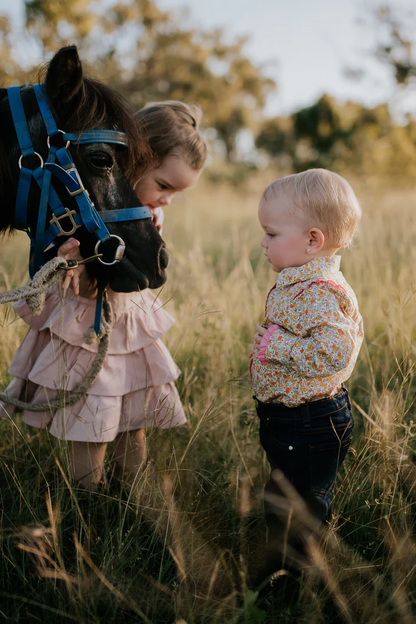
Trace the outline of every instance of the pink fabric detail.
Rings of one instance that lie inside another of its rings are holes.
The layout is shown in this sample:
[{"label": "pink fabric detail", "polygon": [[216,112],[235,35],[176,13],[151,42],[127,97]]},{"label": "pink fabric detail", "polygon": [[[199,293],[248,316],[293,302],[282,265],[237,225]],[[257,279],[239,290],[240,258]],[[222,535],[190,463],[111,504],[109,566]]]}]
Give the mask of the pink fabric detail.
[{"label": "pink fabric detail", "polygon": [[340,285],[331,280],[327,280],[317,279],[312,281],[308,284],[308,285],[300,290],[293,298],[294,299],[295,299],[299,296],[311,286],[316,283],[325,283],[339,290],[344,293],[348,292]]},{"label": "pink fabric detail", "polygon": [[[100,373],[86,395],[72,407],[41,413],[24,411],[21,415],[23,421],[35,427],[49,427],[50,433],[57,438],[78,441],[105,442],[113,440],[120,432],[154,426],[168,428],[186,423],[186,417],[174,381],[181,375],[167,348],[159,338],[175,321],[150,291],[125,294],[108,291],[115,315],[109,350]],[[78,297],[69,292],[62,302],[58,287],[48,290],[45,309],[39,317],[31,315],[25,303],[16,304],[15,309],[30,327],[12,361],[9,371],[15,377],[6,390],[9,395],[30,402],[43,402],[56,395],[56,388],[71,390],[79,383],[91,364],[97,347],[85,345],[82,335],[94,320],[95,300]],[[0,403],[0,417],[13,414],[14,410],[11,406]]]},{"label": "pink fabric detail", "polygon": [[263,365],[267,363],[267,359],[265,354],[267,349],[268,343],[272,334],[278,329],[280,329],[280,325],[274,324],[269,327],[267,331],[263,336],[260,345],[259,351],[257,356],[259,360]]},{"label": "pink fabric detail", "polygon": [[[55,437],[63,440],[97,442],[110,442],[120,433],[154,426],[165,429],[184,424],[186,417],[175,384],[171,382],[156,386],[137,390],[126,395],[113,397],[89,394],[70,407],[58,410],[54,413],[50,411],[39,413],[24,411],[20,414],[22,421],[34,427],[43,428],[49,427],[49,432]],[[8,387],[7,392],[11,396],[35,403],[44,402],[55,396],[55,392],[22,379],[15,377]],[[12,415],[14,409],[1,403],[3,415]]]},{"label": "pink fabric detail", "polygon": [[[167,332],[174,323],[173,317],[163,308],[162,304],[151,291],[147,290],[131,293],[118,293],[108,290],[108,296],[113,308],[114,322],[108,351],[109,355],[123,355],[142,348],[149,345]],[[13,307],[22,319],[33,329],[38,331],[47,330],[71,345],[90,352],[97,352],[98,344],[90,345],[84,344],[83,335],[90,325],[94,323],[96,300],[75,296],[70,289],[64,297],[63,302],[58,287],[52,287],[47,294],[45,308],[39,316],[32,316],[25,301],[17,303]]]},{"label": "pink fabric detail", "polygon": [[[270,295],[276,289],[277,285],[277,283],[276,282],[270,290],[267,296],[265,306],[265,315],[267,315],[267,307]],[[252,372],[253,362],[253,358],[251,358],[250,361],[249,370],[249,374],[251,380],[252,377]]]},{"label": "pink fabric detail", "polygon": [[[28,380],[53,392],[58,388],[64,388],[69,391],[74,389],[81,381],[89,369],[95,355],[85,349],[62,342],[48,332],[40,332],[30,329],[24,338],[13,359],[9,369],[10,375]],[[126,354],[107,354],[102,369],[88,392],[99,396],[121,396],[137,390],[159,385],[176,380],[181,372],[174,362],[167,348],[160,339],[143,348]]]}]

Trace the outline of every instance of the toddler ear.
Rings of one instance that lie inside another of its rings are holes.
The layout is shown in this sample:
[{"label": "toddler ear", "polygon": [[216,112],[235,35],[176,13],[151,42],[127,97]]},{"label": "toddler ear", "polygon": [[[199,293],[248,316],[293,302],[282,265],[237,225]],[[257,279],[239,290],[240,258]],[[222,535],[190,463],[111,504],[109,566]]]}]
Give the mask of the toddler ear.
[{"label": "toddler ear", "polygon": [[315,227],[309,230],[308,237],[308,242],[307,253],[316,253],[320,251],[323,247],[325,245],[326,239],[324,232],[320,229]]}]

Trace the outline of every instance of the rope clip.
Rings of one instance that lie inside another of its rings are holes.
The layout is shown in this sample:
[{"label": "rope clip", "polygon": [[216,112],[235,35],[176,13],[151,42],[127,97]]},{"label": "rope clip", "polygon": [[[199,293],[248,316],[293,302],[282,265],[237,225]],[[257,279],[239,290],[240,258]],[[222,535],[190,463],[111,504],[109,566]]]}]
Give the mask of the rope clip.
[{"label": "rope clip", "polygon": [[92,256],[85,259],[77,260],[73,259],[67,260],[67,265],[64,270],[70,270],[94,261],[102,257],[104,255],[102,254],[96,254]]}]

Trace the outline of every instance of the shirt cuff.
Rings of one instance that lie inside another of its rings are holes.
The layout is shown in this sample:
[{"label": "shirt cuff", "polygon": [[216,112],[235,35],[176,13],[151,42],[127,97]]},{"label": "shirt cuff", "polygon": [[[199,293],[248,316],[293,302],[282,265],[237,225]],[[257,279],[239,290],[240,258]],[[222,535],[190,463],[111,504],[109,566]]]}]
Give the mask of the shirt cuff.
[{"label": "shirt cuff", "polygon": [[267,349],[268,343],[272,334],[278,329],[280,329],[280,325],[274,324],[276,325],[271,325],[263,336],[261,341],[259,350],[257,355],[258,359],[263,365],[267,363],[267,359],[265,354]]}]

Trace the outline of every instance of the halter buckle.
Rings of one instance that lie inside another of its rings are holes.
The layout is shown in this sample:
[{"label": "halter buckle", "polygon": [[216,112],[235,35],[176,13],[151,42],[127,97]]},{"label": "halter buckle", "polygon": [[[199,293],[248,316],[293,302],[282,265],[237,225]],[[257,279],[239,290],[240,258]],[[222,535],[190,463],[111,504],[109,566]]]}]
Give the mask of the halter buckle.
[{"label": "halter buckle", "polygon": [[77,190],[72,192],[66,187],[68,194],[72,197],[74,197],[79,195],[85,192],[87,193],[87,192],[83,184],[78,171],[74,163],[72,166],[67,166],[63,167],[67,172],[69,174],[74,173],[80,188]]},{"label": "halter buckle", "polygon": [[[65,214],[58,216],[54,214],[50,222],[51,225],[54,224],[58,227],[59,232],[56,236],[69,236],[75,233],[76,230],[81,226],[76,223],[73,215],[78,213],[74,210],[70,210],[65,207]],[[69,231],[64,230],[60,224],[60,220],[68,217],[72,225],[72,229]]]},{"label": "halter buckle", "polygon": [[[124,256],[125,248],[125,244],[122,238],[116,235],[112,234],[111,233],[110,238],[114,238],[118,240],[119,244],[116,250],[113,262],[106,262],[100,257],[98,257],[98,261],[103,264],[107,266],[113,265],[122,260]],[[96,244],[94,250],[94,254],[98,254],[98,248],[102,241],[100,239]],[[99,254],[100,256],[103,254]]]}]

